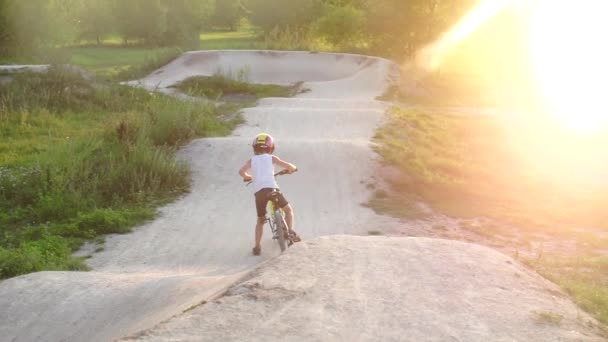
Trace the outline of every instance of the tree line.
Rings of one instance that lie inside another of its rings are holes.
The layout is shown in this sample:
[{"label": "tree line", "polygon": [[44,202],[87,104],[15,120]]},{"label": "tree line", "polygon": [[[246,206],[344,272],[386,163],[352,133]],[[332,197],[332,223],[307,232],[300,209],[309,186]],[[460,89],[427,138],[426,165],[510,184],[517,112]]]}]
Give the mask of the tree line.
[{"label": "tree line", "polygon": [[56,46],[85,42],[100,44],[110,36],[121,38],[123,44],[141,44],[157,46],[196,46],[201,31],[213,29],[236,30],[242,19],[246,19],[265,36],[285,32],[297,32],[302,36],[321,40],[337,48],[345,50],[356,48],[387,56],[412,54],[417,48],[435,38],[456,21],[475,1],[471,0],[249,0],[0,0],[0,55],[14,55]]}]

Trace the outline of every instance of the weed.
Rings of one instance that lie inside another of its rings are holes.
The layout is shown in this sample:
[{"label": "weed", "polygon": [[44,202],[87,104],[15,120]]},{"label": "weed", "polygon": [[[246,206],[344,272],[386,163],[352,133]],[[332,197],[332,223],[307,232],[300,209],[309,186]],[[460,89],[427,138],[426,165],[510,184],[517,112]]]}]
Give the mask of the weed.
[{"label": "weed", "polygon": [[535,312],[535,320],[539,323],[543,324],[556,325],[560,325],[561,321],[563,320],[563,316],[559,314],[551,312],[541,311],[543,312]]}]

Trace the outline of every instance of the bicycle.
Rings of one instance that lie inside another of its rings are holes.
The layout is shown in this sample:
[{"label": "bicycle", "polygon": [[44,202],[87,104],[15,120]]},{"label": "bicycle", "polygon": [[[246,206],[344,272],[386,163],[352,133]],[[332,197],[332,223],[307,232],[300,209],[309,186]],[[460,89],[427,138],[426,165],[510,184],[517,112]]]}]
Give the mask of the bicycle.
[{"label": "bicycle", "polygon": [[[279,245],[281,252],[283,252],[289,247],[295,243],[294,238],[288,231],[283,211],[278,205],[278,196],[281,192],[277,189],[273,189],[273,191],[268,194],[268,203],[270,216],[267,213],[266,221],[269,225],[274,239],[276,239]],[[291,173],[287,170],[283,170],[274,174],[275,177]],[[253,182],[249,181],[247,186]]]}]

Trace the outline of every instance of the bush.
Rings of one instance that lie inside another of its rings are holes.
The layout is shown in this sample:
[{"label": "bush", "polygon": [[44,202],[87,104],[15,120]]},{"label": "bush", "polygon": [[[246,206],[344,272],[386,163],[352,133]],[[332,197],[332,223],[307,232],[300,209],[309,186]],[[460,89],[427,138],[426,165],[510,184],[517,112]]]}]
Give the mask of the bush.
[{"label": "bush", "polygon": [[130,231],[129,220],[121,213],[112,209],[96,209],[95,211],[83,214],[79,214],[77,219],[77,227],[81,230],[91,230],[98,234],[125,233]]},{"label": "bush", "polygon": [[95,104],[95,90],[92,83],[84,77],[82,73],[74,69],[58,66],[53,66],[46,72],[27,72],[15,74],[14,81],[7,86],[0,88],[0,108],[6,110],[15,112],[22,111],[31,111],[35,108],[45,108],[51,111],[58,111],[67,109],[76,110],[85,110],[90,109],[92,104]]},{"label": "bush", "polygon": [[87,267],[80,261],[71,257],[71,250],[66,240],[59,237],[46,235],[40,240],[24,242],[19,248],[13,249],[6,249],[0,246],[0,279],[11,277],[23,274],[45,270],[83,270]]},{"label": "bush", "polygon": [[365,13],[360,9],[350,6],[335,6],[331,5],[323,12],[325,14],[317,20],[314,25],[316,34],[321,37],[334,46],[341,47],[353,47],[364,41],[364,33],[366,22]]}]

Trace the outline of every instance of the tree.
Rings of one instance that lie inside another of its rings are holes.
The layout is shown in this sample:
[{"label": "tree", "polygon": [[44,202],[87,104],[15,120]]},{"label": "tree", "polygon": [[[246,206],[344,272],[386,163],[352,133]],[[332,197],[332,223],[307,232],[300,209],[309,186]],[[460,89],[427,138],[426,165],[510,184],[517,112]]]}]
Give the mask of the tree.
[{"label": "tree", "polygon": [[118,32],[126,44],[130,40],[140,40],[148,44],[159,44],[165,29],[165,12],[161,6],[160,0],[115,0],[114,5],[112,9],[113,15],[116,19],[116,25]]},{"label": "tree", "polygon": [[103,0],[85,0],[78,15],[78,23],[79,33],[78,37],[81,39],[91,39],[96,41],[99,46],[103,37],[111,33],[113,23],[111,13],[111,9],[107,2]]},{"label": "tree", "polygon": [[323,16],[315,22],[315,30],[316,34],[335,46],[354,46],[364,39],[364,34],[366,22],[365,12],[350,5],[337,6],[339,5],[328,5],[325,10]]},{"label": "tree", "polygon": [[35,52],[41,49],[52,45],[54,41],[52,25],[49,2],[42,0],[10,0],[6,2],[7,8],[8,23],[9,31],[8,36],[11,43],[11,49],[13,54],[23,54]]},{"label": "tree", "polygon": [[248,5],[249,17],[252,23],[262,28],[265,32],[269,32],[275,28],[296,30],[309,27],[310,25],[321,12],[321,2],[317,0],[292,0],[288,1],[266,0],[249,0]]},{"label": "tree", "polygon": [[245,15],[245,10],[244,6],[240,0],[218,0],[215,5],[215,9],[213,13],[212,20],[213,24],[217,27],[228,28],[233,31],[237,29],[241,18]]},{"label": "tree", "polygon": [[368,14],[367,32],[371,38],[370,43],[374,51],[393,57],[411,56],[422,46],[431,42],[458,20],[474,2],[473,0],[412,0],[408,1],[396,0],[382,0],[372,3],[367,3],[364,9]]},{"label": "tree", "polygon": [[11,16],[9,6],[9,0],[0,0],[0,56],[5,56],[10,55],[13,49],[13,43],[12,24],[10,20]]},{"label": "tree", "polygon": [[209,22],[209,18],[213,12],[213,0],[208,0],[204,1],[198,0],[163,0],[163,5],[166,10],[166,29],[163,35],[163,45],[177,45],[189,47],[198,47],[200,38],[200,33],[204,25]]}]

